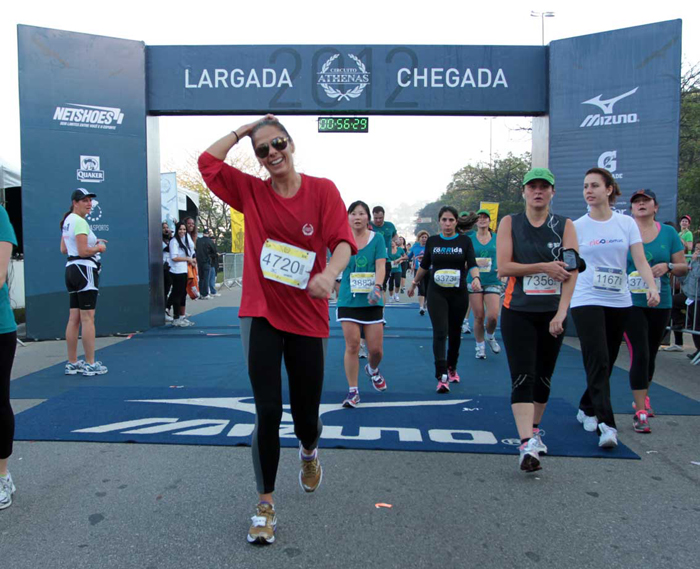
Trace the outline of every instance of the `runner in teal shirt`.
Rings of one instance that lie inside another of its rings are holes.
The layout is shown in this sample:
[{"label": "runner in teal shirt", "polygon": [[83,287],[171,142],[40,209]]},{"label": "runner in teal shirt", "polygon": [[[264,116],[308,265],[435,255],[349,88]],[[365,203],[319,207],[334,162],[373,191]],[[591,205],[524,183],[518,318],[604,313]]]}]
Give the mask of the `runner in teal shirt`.
[{"label": "runner in teal shirt", "polygon": [[16,325],[10,303],[7,281],[8,268],[12,251],[12,245],[17,245],[16,237],[7,213],[4,208],[0,206],[0,511],[11,506],[16,489],[8,469],[8,460],[12,453],[15,424],[13,409],[10,403],[10,383],[11,373],[17,342]]},{"label": "runner in teal shirt", "polygon": [[[643,244],[646,257],[651,267],[660,264],[672,264],[672,257],[674,253],[683,252],[684,248],[682,241],[672,227],[656,222],[658,234],[651,242]],[[636,271],[632,256],[628,252],[627,265],[628,280],[632,294],[633,306],[647,307],[646,294],[642,289],[646,290],[646,285]],[[660,302],[656,309],[670,309],[672,305],[672,293],[670,283],[670,275],[671,269],[667,267],[667,272],[660,277]],[[638,285],[636,289],[631,288]]]},{"label": "runner in teal shirt", "polygon": [[379,369],[383,354],[383,339],[384,311],[382,293],[382,285],[387,264],[387,256],[386,245],[380,234],[369,230],[369,207],[365,202],[355,201],[348,207],[348,219],[358,251],[356,255],[351,256],[347,266],[341,276],[336,320],[341,323],[345,342],[344,366],[349,388],[348,393],[342,404],[346,408],[356,408],[360,402],[358,382],[360,345],[363,333],[365,338],[369,360],[364,370],[375,390],[382,392],[387,388],[386,381]]},{"label": "runner in teal shirt", "polygon": [[500,353],[501,349],[495,337],[495,333],[500,309],[500,298],[503,287],[497,274],[496,237],[489,228],[491,222],[489,209],[480,209],[477,213],[476,230],[470,236],[474,249],[481,282],[482,292],[474,293],[471,288],[472,276],[468,276],[469,303],[474,315],[474,333],[476,341],[475,354],[476,359],[486,359],[485,347],[487,343],[494,354]]}]

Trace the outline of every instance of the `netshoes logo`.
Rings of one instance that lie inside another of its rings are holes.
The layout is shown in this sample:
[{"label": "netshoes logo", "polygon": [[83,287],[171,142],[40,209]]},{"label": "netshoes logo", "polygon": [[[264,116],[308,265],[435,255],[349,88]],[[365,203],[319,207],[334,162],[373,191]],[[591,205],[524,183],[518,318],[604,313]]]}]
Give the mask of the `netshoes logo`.
[{"label": "netshoes logo", "polygon": [[589,114],[580,125],[580,128],[636,123],[639,119],[637,113],[614,114],[613,109],[615,104],[619,101],[636,93],[639,87],[637,87],[619,96],[604,100],[602,100],[602,93],[593,98],[582,102],[583,105],[593,105],[600,108],[603,114]]},{"label": "netshoes logo", "polygon": [[104,107],[70,103],[65,107],[57,107],[54,113],[53,120],[59,122],[60,126],[81,127],[115,130],[117,125],[121,125],[124,118],[124,113],[118,108]]}]

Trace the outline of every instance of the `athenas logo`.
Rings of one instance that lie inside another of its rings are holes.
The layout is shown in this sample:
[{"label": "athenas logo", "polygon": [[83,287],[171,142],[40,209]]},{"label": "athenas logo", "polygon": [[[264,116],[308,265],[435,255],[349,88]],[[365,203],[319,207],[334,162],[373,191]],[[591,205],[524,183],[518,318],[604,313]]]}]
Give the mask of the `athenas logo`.
[{"label": "athenas logo", "polygon": [[618,96],[602,100],[602,93],[591,99],[582,102],[581,104],[597,106],[603,113],[589,114],[580,125],[580,128],[584,128],[598,126],[606,126],[622,124],[636,123],[640,121],[636,113],[620,114],[614,114],[614,105],[621,100],[630,96],[636,93],[639,87],[635,88]]},{"label": "athenas logo", "polygon": [[92,128],[114,130],[123,123],[124,115],[119,108],[106,107],[78,104],[69,103],[64,107],[56,107],[53,118],[54,121],[58,121],[61,126]]}]

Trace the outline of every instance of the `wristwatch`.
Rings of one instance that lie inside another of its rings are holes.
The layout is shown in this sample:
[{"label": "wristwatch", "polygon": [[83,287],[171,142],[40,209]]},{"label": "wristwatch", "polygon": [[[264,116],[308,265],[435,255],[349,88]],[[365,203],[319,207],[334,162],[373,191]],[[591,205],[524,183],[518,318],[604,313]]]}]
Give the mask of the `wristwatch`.
[{"label": "wristwatch", "polygon": [[673,271],[674,267],[674,264],[669,262],[670,263],[667,263],[668,268],[669,272]]}]

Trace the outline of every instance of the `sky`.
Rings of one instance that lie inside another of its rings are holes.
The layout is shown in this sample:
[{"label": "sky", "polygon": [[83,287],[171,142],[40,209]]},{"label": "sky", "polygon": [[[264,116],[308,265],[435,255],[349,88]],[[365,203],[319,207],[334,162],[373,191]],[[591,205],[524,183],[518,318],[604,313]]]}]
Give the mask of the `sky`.
[{"label": "sky", "polygon": [[[29,0],[4,5],[0,22],[0,69],[4,81],[0,96],[0,158],[20,167],[19,102],[17,84],[17,23],[143,41],[147,45],[353,44],[448,45],[541,45],[541,20],[530,16],[530,11],[554,11],[555,17],[545,19],[545,42],[678,18],[683,20],[683,64],[700,63],[700,9],[696,2],[669,0],[664,2],[591,0],[584,2],[552,0],[478,2],[433,0],[429,3],[359,1],[338,3],[317,0],[248,2],[211,0],[203,4],[124,0],[110,7],[107,3],[65,0],[59,3]],[[369,134],[317,134],[316,116],[285,116],[282,120],[296,142],[296,165],[301,172],[333,179],[347,203],[359,199],[389,207],[437,200],[457,170],[469,164],[488,163],[491,157],[530,152],[529,117],[393,117],[371,116]],[[160,146],[162,171],[182,169],[188,157],[204,150],[209,144],[254,117],[219,116],[213,117],[160,117]],[[248,143],[242,151],[252,153]]]}]

